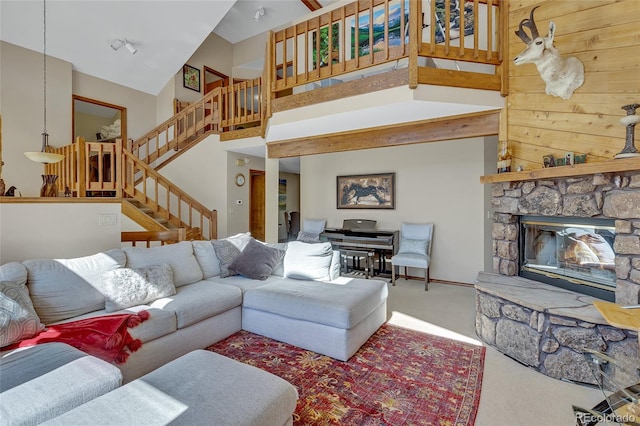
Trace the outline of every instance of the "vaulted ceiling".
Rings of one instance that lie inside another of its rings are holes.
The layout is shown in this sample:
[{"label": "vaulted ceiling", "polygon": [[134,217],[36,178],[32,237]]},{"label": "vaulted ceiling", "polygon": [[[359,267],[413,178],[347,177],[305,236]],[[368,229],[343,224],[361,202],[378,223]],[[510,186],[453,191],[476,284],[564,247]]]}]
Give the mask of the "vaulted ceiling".
[{"label": "vaulted ceiling", "polygon": [[[74,70],[151,94],[156,95],[181,68],[210,34],[214,32],[231,43],[236,43],[271,29],[283,26],[335,0],[227,0],[172,1],[168,0],[104,1],[47,0],[46,5],[46,24],[47,54],[71,62]],[[43,51],[44,1],[2,0],[0,4],[0,40],[39,52]],[[118,39],[127,39],[138,51],[133,55],[123,48],[116,51],[109,46]],[[256,20],[256,14],[261,7],[265,12]]]}]

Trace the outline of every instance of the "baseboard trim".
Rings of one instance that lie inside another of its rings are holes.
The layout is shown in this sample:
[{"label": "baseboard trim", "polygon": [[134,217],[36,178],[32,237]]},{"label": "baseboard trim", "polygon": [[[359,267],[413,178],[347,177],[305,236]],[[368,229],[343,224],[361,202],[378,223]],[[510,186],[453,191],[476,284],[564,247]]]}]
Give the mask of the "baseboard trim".
[{"label": "baseboard trim", "polygon": [[[472,288],[476,286],[473,284],[460,282],[443,280],[437,279],[433,279],[429,278],[429,283],[438,283],[448,285],[467,287],[468,287]],[[405,279],[410,280],[416,280],[424,282],[424,277],[414,276],[409,276],[405,277]],[[405,275],[400,276],[400,275],[396,278],[403,278],[404,276]]]}]

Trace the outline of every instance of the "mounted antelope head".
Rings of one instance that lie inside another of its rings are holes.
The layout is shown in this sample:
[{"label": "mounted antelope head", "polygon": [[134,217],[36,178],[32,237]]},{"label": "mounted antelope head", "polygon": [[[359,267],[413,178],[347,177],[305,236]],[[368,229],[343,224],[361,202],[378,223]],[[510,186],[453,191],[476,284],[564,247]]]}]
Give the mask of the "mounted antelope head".
[{"label": "mounted antelope head", "polygon": [[[546,93],[551,95],[560,97],[566,100],[570,98],[575,90],[584,83],[584,67],[581,61],[575,57],[562,58],[554,46],[555,25],[553,21],[549,21],[549,31],[546,37],[540,36],[534,20],[534,12],[537,6],[531,10],[529,19],[522,20],[519,25],[519,30],[514,33],[528,46],[514,59],[514,64],[534,63],[541,77],[546,82]],[[527,27],[531,33],[529,37],[522,27]]]}]

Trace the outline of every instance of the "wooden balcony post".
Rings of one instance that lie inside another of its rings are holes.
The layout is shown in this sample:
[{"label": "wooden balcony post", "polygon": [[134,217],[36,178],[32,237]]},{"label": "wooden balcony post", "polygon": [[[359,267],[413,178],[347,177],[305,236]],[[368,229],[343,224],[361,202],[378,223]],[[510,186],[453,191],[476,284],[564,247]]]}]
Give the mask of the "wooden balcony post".
[{"label": "wooden balcony post", "polygon": [[115,196],[118,198],[122,198],[123,194],[122,188],[123,188],[123,150],[123,143],[122,139],[116,139],[115,151],[114,155],[115,165],[115,192],[116,192]]},{"label": "wooden balcony post", "polygon": [[77,182],[77,189],[78,197],[86,197],[86,190],[87,172],[85,164],[87,155],[86,150],[85,139],[82,137],[78,137],[76,141],[76,166],[77,172],[76,176]]},{"label": "wooden balcony post", "polygon": [[409,89],[415,89],[418,85],[418,48],[422,41],[420,36],[422,31],[422,22],[420,22],[421,14],[421,1],[410,1],[409,20]]}]

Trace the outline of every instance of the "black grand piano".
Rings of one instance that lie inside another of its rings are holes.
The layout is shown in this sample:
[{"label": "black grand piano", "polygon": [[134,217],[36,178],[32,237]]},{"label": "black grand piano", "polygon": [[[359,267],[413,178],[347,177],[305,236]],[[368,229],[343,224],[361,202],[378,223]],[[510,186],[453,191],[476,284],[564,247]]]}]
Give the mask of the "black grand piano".
[{"label": "black grand piano", "polygon": [[331,242],[333,249],[341,251],[343,263],[343,271],[347,271],[350,258],[354,269],[363,269],[367,278],[374,275],[386,275],[390,274],[386,266],[386,261],[398,251],[399,230],[375,230],[376,221],[363,219],[349,219],[343,221],[343,228],[328,228],[320,234],[321,240]]}]

